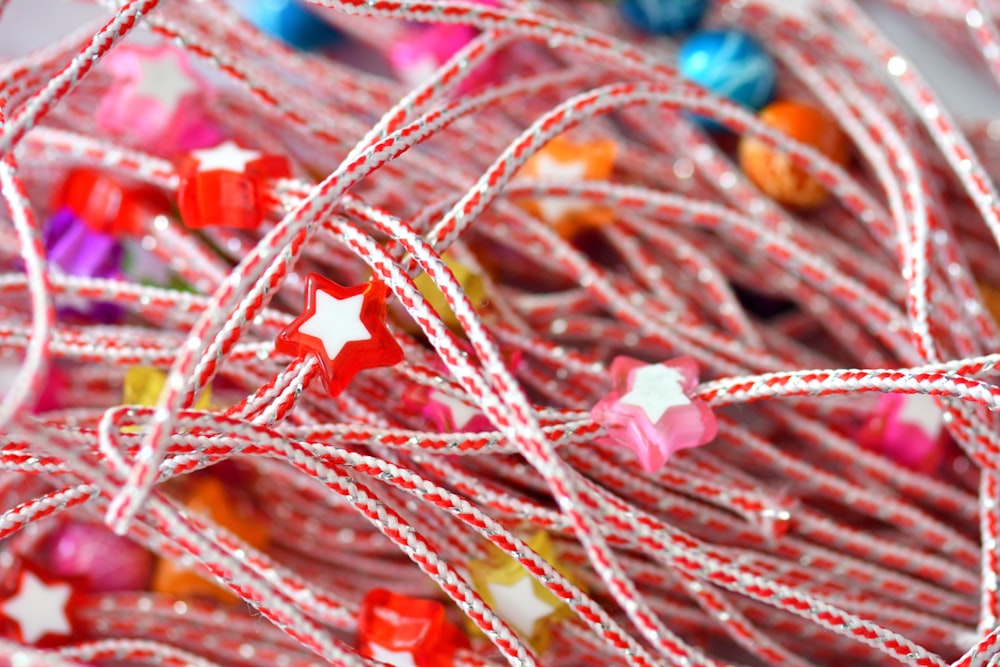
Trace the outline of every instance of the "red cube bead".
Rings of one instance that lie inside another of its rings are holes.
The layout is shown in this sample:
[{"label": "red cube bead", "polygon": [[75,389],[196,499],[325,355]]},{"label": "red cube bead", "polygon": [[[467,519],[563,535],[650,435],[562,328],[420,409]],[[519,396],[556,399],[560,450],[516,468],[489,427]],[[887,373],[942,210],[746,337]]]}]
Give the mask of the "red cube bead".
[{"label": "red cube bead", "polygon": [[444,606],[436,601],[408,597],[382,589],[374,589],[367,594],[362,602],[358,626],[359,649],[362,654],[388,664],[409,665],[416,667],[453,667],[455,652],[469,647],[468,638],[446,618]]},{"label": "red cube bead", "polygon": [[70,171],[53,200],[53,209],[67,208],[94,231],[118,237],[140,234],[151,217],[170,208],[166,198],[154,188],[139,186],[127,186],[109,174],[87,168],[78,168]]}]

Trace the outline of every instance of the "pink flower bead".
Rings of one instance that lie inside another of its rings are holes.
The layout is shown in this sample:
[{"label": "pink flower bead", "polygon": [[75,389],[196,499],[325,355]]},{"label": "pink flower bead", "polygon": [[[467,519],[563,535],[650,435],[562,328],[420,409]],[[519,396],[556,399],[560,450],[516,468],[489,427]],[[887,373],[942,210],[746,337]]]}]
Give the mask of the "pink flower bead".
[{"label": "pink flower bead", "polygon": [[154,152],[170,154],[213,145],[221,139],[221,133],[209,120],[205,112],[211,88],[195,73],[184,52],[171,46],[143,47],[126,45],[114,50],[107,58],[104,64],[115,80],[101,101],[97,115],[98,124],[107,131],[125,137],[140,147]]},{"label": "pink flower bead", "polygon": [[104,592],[126,590],[144,590],[148,588],[154,562],[154,556],[142,547],[128,539],[117,535],[101,524],[70,520],[63,523],[48,535],[41,546],[41,554],[45,565],[52,573],[65,578],[79,578],[85,580],[87,589],[96,592]]},{"label": "pink flower bead", "polygon": [[627,357],[616,357],[611,366],[613,389],[591,409],[591,418],[604,427],[611,443],[632,449],[647,472],[654,472],[662,467],[673,453],[679,450],[709,443],[716,435],[717,425],[713,412],[705,402],[689,397],[698,382],[698,368],[693,358],[685,356],[658,364],[649,364]]},{"label": "pink flower bead", "polygon": [[944,428],[943,413],[930,395],[883,394],[880,398],[878,407],[870,420],[862,429],[858,438],[861,445],[897,462],[901,465],[922,472],[930,472],[936,469],[943,457],[947,442],[947,434]]}]

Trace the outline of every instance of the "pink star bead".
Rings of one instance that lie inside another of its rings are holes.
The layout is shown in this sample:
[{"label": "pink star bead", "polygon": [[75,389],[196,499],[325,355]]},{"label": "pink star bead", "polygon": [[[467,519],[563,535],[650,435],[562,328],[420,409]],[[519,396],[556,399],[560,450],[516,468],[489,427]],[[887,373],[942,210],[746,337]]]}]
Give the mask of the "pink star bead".
[{"label": "pink star bead", "polygon": [[170,46],[144,47],[125,45],[113,51],[103,64],[115,79],[100,103],[96,116],[98,124],[107,131],[125,137],[140,147],[154,152],[171,154],[215,144],[221,137],[219,130],[209,121],[205,112],[210,88],[193,70],[184,51]]},{"label": "pink star bead", "polygon": [[403,399],[410,409],[420,413],[439,433],[474,433],[492,430],[492,425],[489,420],[478,408],[443,391],[420,386],[408,391]]},{"label": "pink star bead", "polygon": [[879,453],[906,467],[922,472],[931,472],[936,469],[943,457],[948,438],[944,425],[943,413],[931,396],[921,395],[885,394],[880,397],[877,409],[859,433],[858,441],[865,448]]},{"label": "pink star bead", "polygon": [[591,418],[607,430],[610,442],[633,449],[646,472],[654,472],[663,466],[671,455],[679,450],[699,446],[709,442],[716,436],[717,424],[713,413],[707,404],[689,396],[698,382],[698,368],[693,358],[685,356],[658,364],[649,364],[627,357],[616,357],[611,366],[613,389],[591,409]]}]

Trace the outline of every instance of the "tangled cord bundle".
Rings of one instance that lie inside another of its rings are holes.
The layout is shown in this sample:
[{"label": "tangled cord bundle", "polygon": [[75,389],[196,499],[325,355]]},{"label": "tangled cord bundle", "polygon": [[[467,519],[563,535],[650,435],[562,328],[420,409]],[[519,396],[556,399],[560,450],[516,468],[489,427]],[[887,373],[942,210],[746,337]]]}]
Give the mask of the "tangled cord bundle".
[{"label": "tangled cord bundle", "polygon": [[[362,599],[374,588],[446,602],[448,617],[473,638],[452,657],[455,665],[937,665],[1000,665],[1000,442],[994,414],[1000,403],[994,372],[1000,336],[978,286],[999,285],[1000,198],[990,175],[1000,164],[991,125],[961,126],[852,0],[801,3],[734,0],[715,2],[706,23],[739,27],[759,37],[780,65],[780,90],[828,109],[855,146],[856,160],[848,169],[764,124],[750,112],[678,77],[673,41],[637,37],[609,2],[504,0],[491,5],[409,0],[324,0],[315,9],[370,50],[384,50],[409,21],[473,25],[480,34],[416,89],[327,57],[301,54],[261,33],[219,0],[106,2],[114,17],[1,67],[0,183],[7,211],[0,219],[0,346],[12,371],[0,406],[4,567],[38,550],[51,527],[70,516],[104,522],[165,560],[197,568],[247,604],[145,591],[81,592],[74,601],[75,636],[53,648],[0,642],[6,664],[369,665],[356,644]],[[228,137],[291,160],[293,176],[274,180],[264,198],[269,219],[260,229],[189,228],[166,206],[133,235],[139,247],[186,286],[76,276],[50,269],[42,236],[53,196],[70,168],[88,167],[176,199],[178,160],[103,129],[94,112],[113,83],[104,62],[135,30],[182,48],[213,86],[210,119]],[[689,396],[712,407],[719,430],[712,443],[675,454],[661,470],[647,472],[591,418],[591,408],[611,391],[610,360],[622,353],[654,363],[686,354],[697,362],[702,381]],[[299,312],[310,272],[349,286],[379,280],[391,294],[388,326],[406,356],[399,365],[365,370],[335,397],[323,390],[317,359],[277,354],[273,342]],[[932,471],[915,471],[860,445],[858,434],[878,411],[878,393],[932,396],[950,436],[944,461]],[[692,122],[693,114],[781,150],[834,195],[833,204],[800,216],[763,196],[734,164],[726,135]],[[516,561],[567,610],[546,622],[547,642],[533,643],[489,607],[471,573],[499,553]],[[1000,43],[989,5],[971,0],[901,1],[965,56],[985,63],[1000,82]],[[611,179],[555,181],[526,177],[521,167],[556,136],[615,141],[617,154]],[[263,548],[183,503],[186,482],[208,474],[251,505],[270,538]],[[545,198],[569,198],[613,213],[613,221],[567,240],[523,204]],[[484,416],[490,426],[479,432],[441,432],[413,403],[429,390]],[[122,405],[126,372],[136,366],[161,368],[167,376],[150,405]],[[114,323],[60,317],[63,304],[80,301],[113,304],[127,313]],[[442,257],[444,253],[477,276],[487,300],[476,304]],[[415,281],[423,273],[441,290],[452,315],[441,316]],[[57,406],[37,407],[55,373],[63,379]],[[785,301],[783,313],[765,317],[759,300]],[[499,75],[468,80],[494,64]]]}]

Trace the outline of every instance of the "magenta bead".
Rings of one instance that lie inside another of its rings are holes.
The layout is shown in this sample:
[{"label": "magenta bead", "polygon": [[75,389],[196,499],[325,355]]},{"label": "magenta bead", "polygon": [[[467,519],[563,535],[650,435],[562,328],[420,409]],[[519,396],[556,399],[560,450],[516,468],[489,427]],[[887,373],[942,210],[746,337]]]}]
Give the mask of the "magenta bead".
[{"label": "magenta bead", "polygon": [[152,554],[127,538],[121,537],[99,524],[74,521],[67,521],[53,531],[43,544],[43,554],[49,570],[60,577],[77,577],[86,581],[88,590],[98,592],[147,589],[154,564],[154,558]]}]

